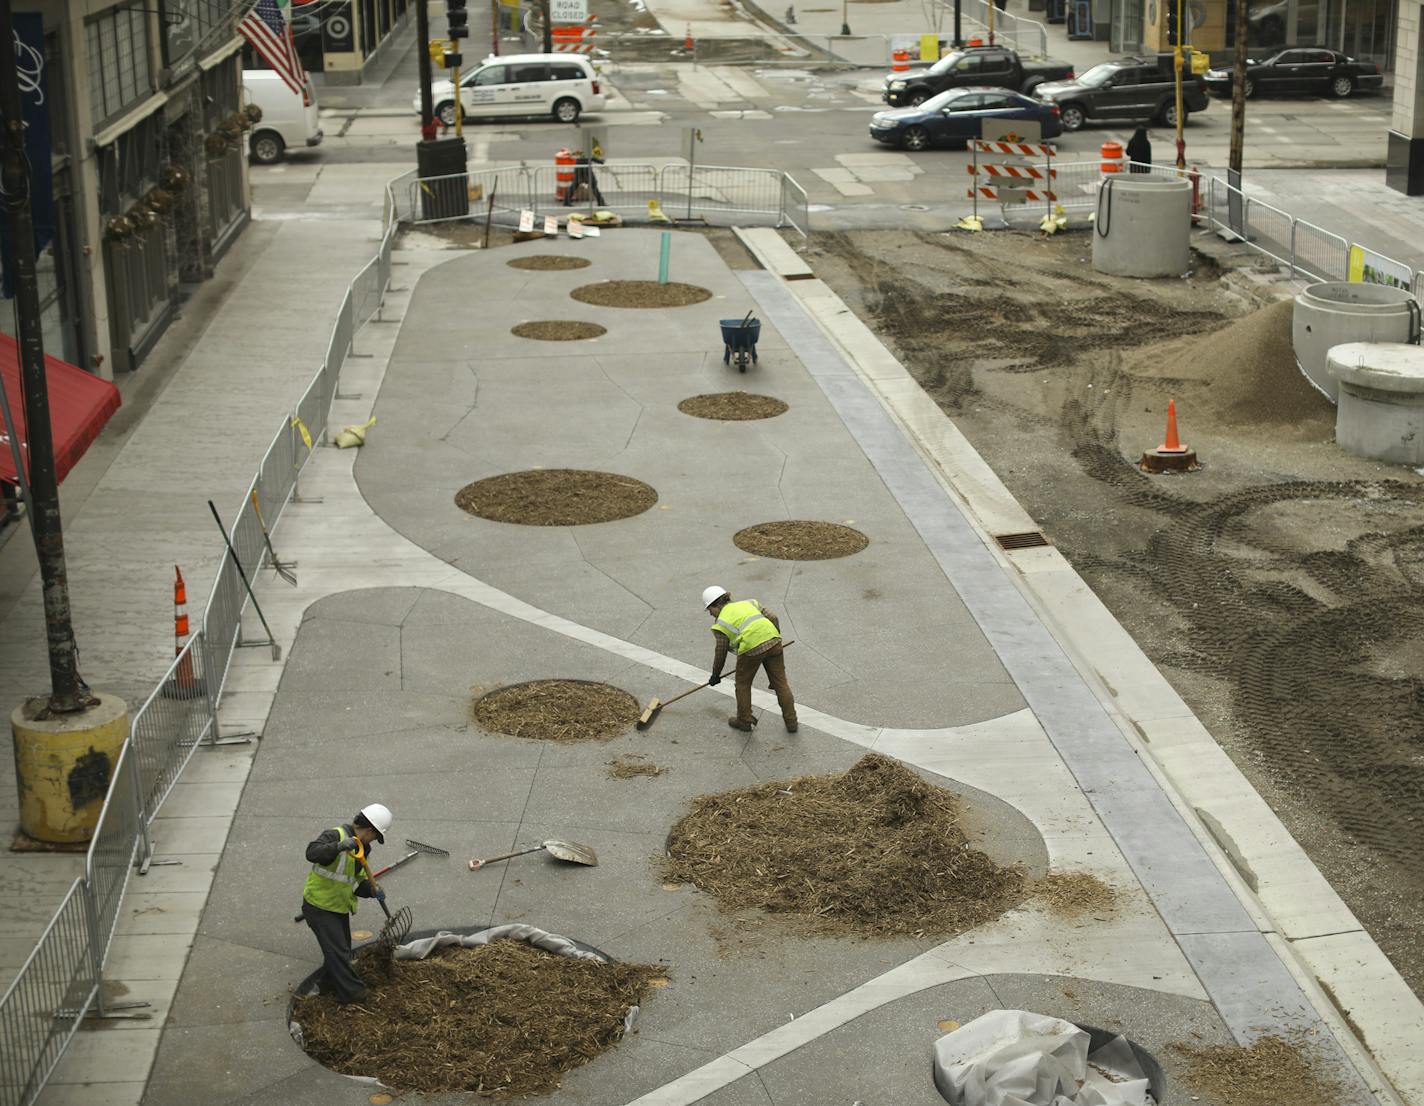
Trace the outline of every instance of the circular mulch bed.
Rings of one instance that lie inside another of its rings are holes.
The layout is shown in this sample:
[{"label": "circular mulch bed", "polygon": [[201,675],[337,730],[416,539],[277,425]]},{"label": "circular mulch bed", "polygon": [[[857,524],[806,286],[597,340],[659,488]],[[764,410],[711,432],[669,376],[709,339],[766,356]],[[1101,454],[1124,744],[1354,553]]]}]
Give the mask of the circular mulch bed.
[{"label": "circular mulch bed", "polygon": [[521,270],[550,271],[571,270],[585,268],[591,265],[590,260],[580,257],[553,255],[532,255],[508,260],[507,265]]},{"label": "circular mulch bed", "polygon": [[473,717],[486,730],[511,736],[568,743],[587,741],[606,741],[623,733],[640,717],[641,708],[637,700],[627,692],[607,684],[582,680],[554,679],[529,682],[500,688],[479,697],[473,705]]},{"label": "circular mulch bed", "polygon": [[583,286],[573,290],[571,296],[578,301],[598,306],[624,308],[663,308],[684,306],[701,302],[711,298],[712,293],[706,288],[678,282],[660,283],[656,281],[625,281],[612,280]]},{"label": "circular mulch bed", "polygon": [[730,421],[754,420],[775,417],[790,409],[785,402],[774,397],[737,391],[731,392],[696,395],[678,403],[678,409],[688,415],[706,419]]},{"label": "circular mulch bed", "polygon": [[868,537],[859,531],[844,525],[817,521],[791,520],[764,523],[745,528],[734,535],[733,540],[738,547],[755,555],[787,560],[815,560],[839,558],[861,552],[869,543]]},{"label": "circular mulch bed", "polygon": [[494,521],[535,526],[565,526],[593,524],[628,518],[648,510],[657,502],[657,492],[650,485],[626,476],[586,470],[542,469],[498,475],[466,485],[455,496],[456,505],[471,514]]},{"label": "circular mulch bed", "polygon": [[607,333],[606,328],[596,323],[577,321],[555,320],[543,320],[520,323],[511,329],[511,333],[522,338],[545,341],[570,341],[592,339]]},{"label": "circular mulch bed", "polygon": [[310,1056],[336,1072],[379,1079],[382,1084],[402,1093],[476,1092],[484,1097],[524,1097],[556,1090],[562,1075],[617,1045],[624,1035],[624,1020],[630,1007],[643,1005],[648,989],[667,974],[664,967],[563,957],[519,941],[499,940],[476,948],[442,948],[424,960],[396,960],[385,970],[371,971],[358,954],[358,967],[368,978],[368,998],[360,1004],[341,1005],[325,994],[293,1000],[293,1020],[301,1026],[303,1047]]},{"label": "circular mulch bed", "polygon": [[793,917],[816,930],[887,936],[955,933],[992,919],[1023,898],[1025,879],[1018,867],[1002,867],[970,845],[960,821],[960,799],[953,793],[933,786],[895,760],[871,753],[843,774],[799,777],[697,798],[669,835],[662,879],[693,884],[733,912],[750,906]]}]

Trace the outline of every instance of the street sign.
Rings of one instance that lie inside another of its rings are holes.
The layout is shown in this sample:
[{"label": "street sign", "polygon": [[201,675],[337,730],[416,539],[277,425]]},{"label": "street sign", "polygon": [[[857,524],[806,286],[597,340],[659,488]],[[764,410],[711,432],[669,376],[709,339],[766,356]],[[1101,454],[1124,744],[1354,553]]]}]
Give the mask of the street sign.
[{"label": "street sign", "polygon": [[589,14],[588,9],[588,0],[550,0],[550,18],[552,23],[558,24],[581,23],[587,20]]},{"label": "street sign", "polygon": [[985,119],[982,124],[982,139],[991,142],[1026,143],[1038,143],[1041,139],[1041,125],[1035,120]]}]

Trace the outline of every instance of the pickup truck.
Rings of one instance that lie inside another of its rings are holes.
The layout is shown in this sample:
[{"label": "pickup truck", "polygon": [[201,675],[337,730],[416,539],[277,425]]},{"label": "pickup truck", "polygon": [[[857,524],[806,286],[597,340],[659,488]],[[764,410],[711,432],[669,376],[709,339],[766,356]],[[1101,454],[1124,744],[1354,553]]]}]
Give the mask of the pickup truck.
[{"label": "pickup truck", "polygon": [[1072,64],[1048,59],[1040,61],[1023,61],[1013,49],[997,46],[956,49],[927,68],[915,71],[893,72],[885,77],[882,98],[887,104],[898,107],[919,105],[931,97],[950,88],[969,86],[989,86],[1005,88],[1031,95],[1040,84],[1051,81],[1072,80],[1075,74]]}]

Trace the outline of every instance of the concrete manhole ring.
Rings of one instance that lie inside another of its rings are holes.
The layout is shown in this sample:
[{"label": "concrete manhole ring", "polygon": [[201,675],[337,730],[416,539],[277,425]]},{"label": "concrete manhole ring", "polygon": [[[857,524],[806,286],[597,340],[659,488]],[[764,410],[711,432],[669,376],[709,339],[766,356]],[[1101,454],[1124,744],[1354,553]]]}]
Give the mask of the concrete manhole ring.
[{"label": "concrete manhole ring", "polygon": [[536,254],[512,259],[507,262],[508,266],[518,269],[536,271],[562,271],[586,268],[591,265],[591,261],[585,258],[572,256]]},{"label": "concrete manhole ring", "polygon": [[627,731],[642,713],[640,703],[628,692],[604,683],[573,679],[547,679],[505,686],[486,693],[475,700],[472,710],[475,721],[487,731],[521,738],[568,743],[610,740]]},{"label": "concrete manhole ring", "polygon": [[511,333],[522,338],[543,341],[573,341],[597,338],[607,333],[607,328],[595,323],[571,320],[534,320],[520,323],[511,328]]},{"label": "concrete manhole ring", "polygon": [[789,410],[788,404],[775,397],[738,391],[703,394],[686,398],[678,404],[678,409],[685,414],[699,418],[726,421],[739,421],[765,419],[775,417]]},{"label": "concrete manhole ring", "polygon": [[603,307],[642,309],[679,307],[702,302],[711,298],[711,290],[698,286],[676,282],[610,280],[581,286],[571,292],[572,298],[581,302]]},{"label": "concrete manhole ring", "polygon": [[865,549],[870,542],[867,536],[847,525],[807,520],[790,520],[757,524],[739,531],[733,537],[734,544],[746,552],[775,559],[798,561],[832,559],[852,555]]},{"label": "concrete manhole ring", "polygon": [[498,475],[466,485],[455,496],[456,505],[472,515],[493,521],[532,526],[571,526],[595,524],[629,518],[647,511],[657,502],[658,494],[651,486],[634,478],[613,473],[565,469],[536,469]]}]

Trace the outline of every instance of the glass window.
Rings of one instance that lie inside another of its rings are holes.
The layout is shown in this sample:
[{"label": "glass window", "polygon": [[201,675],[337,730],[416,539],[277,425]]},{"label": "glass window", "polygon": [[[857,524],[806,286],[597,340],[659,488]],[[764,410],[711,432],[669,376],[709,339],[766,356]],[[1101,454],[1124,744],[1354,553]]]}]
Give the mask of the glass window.
[{"label": "glass window", "polygon": [[541,82],[548,79],[548,67],[541,64],[510,65],[509,83]]},{"label": "glass window", "polygon": [[947,110],[956,113],[979,111],[986,97],[982,94],[972,94],[958,98],[950,103]]},{"label": "glass window", "polygon": [[1305,51],[1293,50],[1284,52],[1280,55],[1277,64],[1286,65],[1298,65],[1304,63],[1310,59]]},{"label": "glass window", "polygon": [[1101,64],[1093,67],[1077,78],[1077,83],[1090,87],[1102,87],[1120,72],[1121,67],[1114,64]]},{"label": "glass window", "polygon": [[551,80],[574,80],[583,79],[585,75],[577,65],[553,65],[551,69]]},{"label": "glass window", "polygon": [[983,57],[976,55],[968,55],[959,59],[954,68],[956,72],[963,73],[976,73],[982,70],[983,66]]},{"label": "glass window", "polygon": [[1332,52],[1324,50],[1309,51],[1309,59],[1312,63],[1321,64],[1335,64],[1335,56]]},{"label": "glass window", "polygon": [[470,84],[478,87],[508,83],[506,76],[507,67],[503,65],[492,65],[479,70]]},{"label": "glass window", "polygon": [[85,27],[86,48],[93,120],[97,124],[112,118],[151,93],[153,89],[146,10],[119,8],[89,22]]},{"label": "glass window", "polygon": [[997,53],[982,56],[982,72],[987,73],[999,74],[1010,71],[1011,67],[1007,54]]}]

